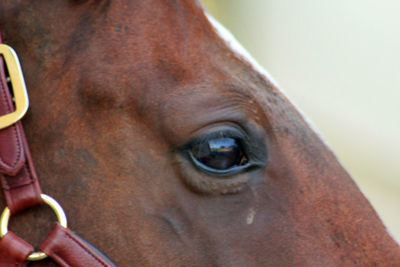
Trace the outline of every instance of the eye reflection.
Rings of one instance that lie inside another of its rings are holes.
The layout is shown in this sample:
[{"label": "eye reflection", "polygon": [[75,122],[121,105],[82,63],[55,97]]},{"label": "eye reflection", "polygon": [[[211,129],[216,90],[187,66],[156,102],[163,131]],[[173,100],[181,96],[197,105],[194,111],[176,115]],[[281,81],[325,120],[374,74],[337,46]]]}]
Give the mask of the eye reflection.
[{"label": "eye reflection", "polygon": [[224,137],[222,138],[217,138],[204,141],[196,145],[192,148],[191,152],[194,158],[200,162],[208,167],[219,170],[226,170],[235,166],[240,166],[244,165],[248,163],[248,159],[244,153],[241,145],[239,141],[233,138],[228,138]]}]

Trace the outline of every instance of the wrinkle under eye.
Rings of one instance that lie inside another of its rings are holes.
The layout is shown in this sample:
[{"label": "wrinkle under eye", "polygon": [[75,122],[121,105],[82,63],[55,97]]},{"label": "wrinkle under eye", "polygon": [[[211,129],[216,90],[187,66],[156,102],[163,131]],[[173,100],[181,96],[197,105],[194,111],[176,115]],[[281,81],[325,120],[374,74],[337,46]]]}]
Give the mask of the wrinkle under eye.
[{"label": "wrinkle under eye", "polygon": [[204,141],[194,146],[191,151],[192,154],[195,159],[206,166],[218,170],[226,170],[236,166],[242,166],[247,164],[248,160],[239,141],[236,138],[222,137],[220,138],[216,138]]}]

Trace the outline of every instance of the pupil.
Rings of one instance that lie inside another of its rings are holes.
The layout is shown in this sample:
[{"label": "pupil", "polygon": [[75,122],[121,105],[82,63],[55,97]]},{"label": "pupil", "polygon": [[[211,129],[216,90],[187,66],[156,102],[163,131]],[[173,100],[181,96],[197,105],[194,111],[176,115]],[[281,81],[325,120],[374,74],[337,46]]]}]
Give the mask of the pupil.
[{"label": "pupil", "polygon": [[243,165],[247,163],[247,159],[244,154],[241,146],[237,140],[232,138],[217,138],[206,141],[195,146],[192,150],[192,154],[198,161],[211,168],[221,170],[228,169],[234,166],[239,166]]}]

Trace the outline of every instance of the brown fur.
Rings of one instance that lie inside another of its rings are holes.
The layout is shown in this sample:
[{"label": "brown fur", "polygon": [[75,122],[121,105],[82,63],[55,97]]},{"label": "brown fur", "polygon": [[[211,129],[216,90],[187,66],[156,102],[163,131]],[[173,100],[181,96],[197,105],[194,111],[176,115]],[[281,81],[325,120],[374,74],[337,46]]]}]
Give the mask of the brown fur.
[{"label": "brown fur", "polygon": [[[30,96],[31,107],[24,124],[44,192],[58,199],[67,213],[70,227],[109,256],[118,266],[400,266],[400,248],[387,233],[376,213],[334,156],[302,119],[298,112],[277,89],[227,48],[206,19],[198,3],[184,0],[134,1],[123,0],[81,1],[60,1],[46,0],[26,1],[2,0],[0,4],[0,25],[5,43],[13,46],[20,56]],[[205,175],[177,154],[176,149],[204,128],[215,123],[224,124],[246,125],[262,134],[268,150],[268,162],[265,168],[237,175],[245,184],[237,194],[221,194],[222,189],[213,194],[199,194],[184,181],[191,179],[201,180]],[[41,207],[13,217],[11,228],[35,244],[45,235],[54,219],[46,208]],[[252,213],[254,217],[251,225],[246,222]],[[51,265],[49,260],[40,264]]]}]

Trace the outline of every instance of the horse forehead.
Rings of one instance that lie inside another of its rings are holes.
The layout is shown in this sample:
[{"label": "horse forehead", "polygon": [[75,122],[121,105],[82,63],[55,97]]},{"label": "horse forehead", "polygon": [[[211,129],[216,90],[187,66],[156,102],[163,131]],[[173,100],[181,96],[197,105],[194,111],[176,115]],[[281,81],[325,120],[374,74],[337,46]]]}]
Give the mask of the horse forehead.
[{"label": "horse forehead", "polygon": [[214,53],[195,45],[186,45],[185,51],[180,47],[166,48],[161,46],[152,51],[153,53],[137,63],[133,62],[127,62],[129,70],[120,74],[114,84],[119,84],[125,92],[126,101],[138,111],[141,115],[154,110],[154,112],[164,112],[163,107],[176,105],[186,101],[201,100],[201,96],[207,97],[209,101],[213,98],[228,98],[235,99],[239,96],[249,99],[253,92],[265,89],[265,82],[241,61],[236,58],[233,52],[226,47],[219,47],[219,39],[209,41],[216,43]]},{"label": "horse forehead", "polygon": [[[154,22],[162,23],[156,27],[140,28],[140,19],[133,17],[134,22],[129,22],[126,31],[124,25],[118,24],[108,36],[98,35],[101,45],[93,44],[93,51],[91,60],[85,59],[84,67],[93,70],[90,75],[86,70],[82,90],[84,99],[95,99],[108,103],[95,108],[116,108],[122,106],[128,107],[140,121],[156,125],[165,125],[159,120],[171,110],[175,110],[178,118],[191,110],[190,104],[199,101],[204,106],[203,98],[215,102],[226,99],[231,103],[241,103],[242,108],[254,93],[266,93],[264,89],[275,90],[273,84],[264,76],[258,74],[243,57],[239,56],[217,33],[208,20],[202,9],[198,7],[194,9],[186,3],[171,11],[171,5],[165,3],[160,6],[168,9],[169,18],[155,12]],[[102,64],[92,64],[97,60],[100,53]],[[131,24],[138,24],[137,28],[131,29]],[[210,109],[209,114],[214,110]]]},{"label": "horse forehead", "polygon": [[[213,34],[203,14],[196,14],[193,8],[186,7],[190,1],[181,1],[179,5],[165,2],[157,4],[157,8],[150,12],[145,4],[143,8],[132,8],[132,12],[140,9],[140,16],[134,16],[130,21],[126,21],[126,16],[121,14],[120,8],[110,15],[110,21],[105,22],[104,30],[98,31],[89,38],[76,42],[84,43],[91,48],[79,51],[75,57],[77,62],[73,62],[75,66],[82,66],[83,80],[88,84],[96,84],[97,91],[111,90],[117,86],[121,87],[119,91],[131,92],[130,98],[135,100],[135,95],[140,103],[148,94],[154,98],[183,84],[198,83],[200,79],[207,80],[217,79],[217,72],[211,73],[212,64],[212,52],[218,49],[218,41]],[[197,13],[203,11],[197,7]],[[150,19],[151,23],[144,18]]]}]

